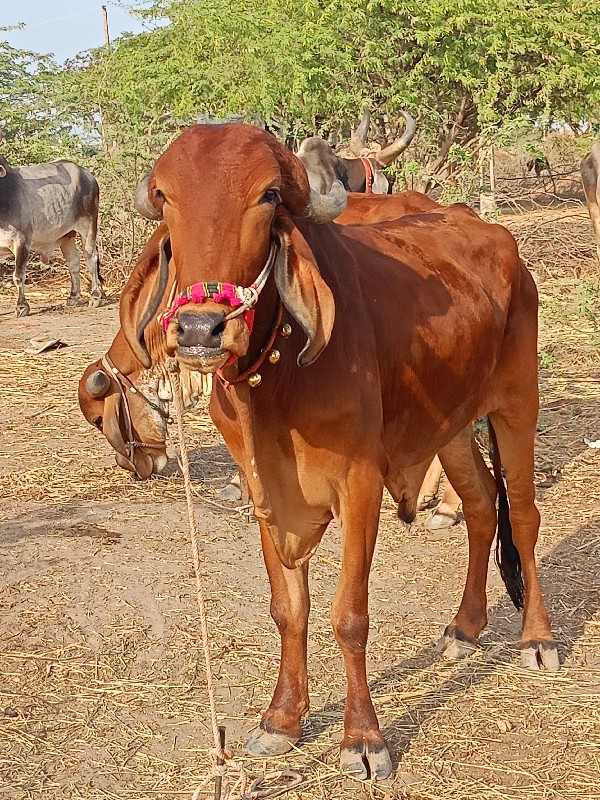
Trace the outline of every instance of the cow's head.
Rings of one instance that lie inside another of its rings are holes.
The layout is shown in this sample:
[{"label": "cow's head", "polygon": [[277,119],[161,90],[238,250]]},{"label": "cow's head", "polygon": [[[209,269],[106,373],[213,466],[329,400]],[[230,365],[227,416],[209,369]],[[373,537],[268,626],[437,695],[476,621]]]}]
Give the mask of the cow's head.
[{"label": "cow's head", "polygon": [[302,142],[297,154],[306,169],[311,187],[320,192],[327,192],[335,179],[340,180],[348,191],[381,194],[390,193],[392,184],[388,177],[382,170],[391,165],[408,146],[416,134],[416,122],[407,112],[400,112],[405,121],[405,130],[397,140],[377,151],[371,150],[368,145],[368,133],[370,122],[370,111],[365,109],[363,117],[351,139],[346,152],[335,153],[329,143],[317,136],[310,137]]},{"label": "cow's head", "polygon": [[[149,205],[166,223],[170,241],[162,241],[161,274],[168,274],[170,264],[177,280],[177,294],[167,316],[167,349],[184,365],[203,372],[215,372],[235,358],[243,358],[249,351],[251,332],[250,314],[235,312],[250,302],[258,315],[277,291],[287,309],[304,331],[308,340],[297,361],[303,367],[316,359],[330,338],[335,312],[332,294],[320,275],[314,255],[294,222],[300,218],[317,223],[330,222],[342,212],[347,201],[344,187],[336,183],[328,196],[311,191],[305,169],[298,159],[267,133],[251,126],[227,125],[193,126],[183,133],[160,157],[146,183]],[[123,332],[142,363],[147,356],[141,346],[145,320],[157,311],[152,300],[135,315],[121,315]],[[264,281],[265,292],[257,297],[252,288],[259,280],[259,294]]]},{"label": "cow's head", "polygon": [[[118,334],[108,354],[108,360],[101,359],[88,366],[79,383],[79,405],[86,419],[102,433],[115,451],[117,464],[142,479],[163,471],[167,464],[166,443],[166,410],[170,394],[168,383],[158,369],[147,370],[141,365],[131,371],[131,355],[127,356],[128,346],[122,335]],[[129,362],[129,367],[122,366],[124,362]],[[121,369],[129,371],[127,376]]]},{"label": "cow's head", "polygon": [[[399,111],[405,122],[405,129],[399,138],[373,154],[376,165],[382,169],[391,165],[407,148],[416,134],[416,124],[412,116],[405,111]],[[363,157],[370,153],[367,137],[370,123],[370,111],[365,108],[363,118],[357,128],[350,141],[349,149],[352,157]]]},{"label": "cow's head", "polygon": [[11,170],[11,168],[8,162],[4,156],[0,155],[0,179],[6,177]]}]

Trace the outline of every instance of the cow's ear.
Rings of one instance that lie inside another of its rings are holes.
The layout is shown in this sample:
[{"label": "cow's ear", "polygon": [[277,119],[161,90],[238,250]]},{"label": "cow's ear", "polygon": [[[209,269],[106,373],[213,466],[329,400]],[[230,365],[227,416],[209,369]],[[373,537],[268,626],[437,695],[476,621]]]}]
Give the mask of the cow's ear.
[{"label": "cow's ear", "polygon": [[147,369],[151,366],[152,360],[147,348],[144,332],[155,316],[164,298],[169,277],[169,261],[171,257],[170,239],[164,223],[157,230],[145,247],[122,293],[120,303],[120,318],[122,331],[135,358]]},{"label": "cow's ear", "polygon": [[301,366],[306,366],[315,361],[329,341],[333,327],[335,316],[335,305],[332,292],[321,276],[314,254],[298,229],[288,218],[278,228],[280,246],[274,269],[277,288],[285,306],[305,332],[308,338],[307,343],[298,356],[297,363]]},{"label": "cow's ear", "polygon": [[0,165],[0,178],[2,178],[6,176],[7,175],[7,171],[5,167],[1,164]]}]

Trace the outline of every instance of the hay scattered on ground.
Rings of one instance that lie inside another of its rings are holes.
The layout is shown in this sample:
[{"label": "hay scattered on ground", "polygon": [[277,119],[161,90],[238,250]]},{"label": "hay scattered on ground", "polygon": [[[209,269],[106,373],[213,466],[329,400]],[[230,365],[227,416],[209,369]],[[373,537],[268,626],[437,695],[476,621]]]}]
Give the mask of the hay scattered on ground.
[{"label": "hay scattered on ground", "polygon": [[[377,712],[397,763],[393,778],[378,787],[341,777],[337,770],[345,687],[342,661],[330,629],[329,608],[340,561],[340,531],[331,530],[312,566],[313,613],[310,632],[311,715],[300,747],[281,759],[247,761],[253,774],[287,765],[305,775],[305,787],[286,796],[293,800],[337,800],[362,797],[420,800],[600,800],[600,452],[587,448],[582,438],[600,439],[599,357],[594,320],[581,312],[580,283],[597,268],[588,220],[546,211],[507,219],[538,282],[542,301],[540,341],[542,411],[539,424],[536,473],[543,524],[539,552],[540,572],[565,666],[557,675],[526,673],[518,665],[518,615],[507,601],[494,566],[490,572],[489,627],[480,649],[464,662],[445,662],[433,654],[432,644],[459,601],[467,552],[464,525],[438,535],[399,526],[391,503],[383,506],[380,538],[372,573],[369,675]],[[0,468],[2,534],[0,551],[0,796],[16,800],[186,799],[206,773],[211,740],[183,492],[178,474],[140,484],[113,466],[108,444],[80,418],[75,395],[76,380],[104,343],[81,336],[62,351],[30,357],[4,337],[0,346],[0,407],[4,438],[12,455]],[[229,744],[238,758],[243,738],[269,702],[277,671],[278,636],[268,613],[268,591],[254,525],[198,499],[219,716],[227,725]],[[204,410],[187,424],[197,484],[214,494],[232,466]]]}]

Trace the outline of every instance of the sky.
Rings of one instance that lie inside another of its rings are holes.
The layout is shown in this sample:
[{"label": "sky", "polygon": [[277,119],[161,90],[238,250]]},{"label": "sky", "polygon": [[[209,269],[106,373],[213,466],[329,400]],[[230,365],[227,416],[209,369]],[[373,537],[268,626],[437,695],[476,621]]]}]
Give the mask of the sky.
[{"label": "sky", "polygon": [[124,32],[141,33],[144,29],[141,21],[128,13],[124,5],[135,6],[145,5],[139,0],[124,3],[107,0],[20,0],[0,0],[0,26],[5,27],[25,22],[24,29],[0,33],[0,40],[6,40],[13,47],[45,54],[54,54],[55,60],[60,64],[84,50],[104,45],[104,32],[102,4],[107,6],[110,39],[114,39]]}]

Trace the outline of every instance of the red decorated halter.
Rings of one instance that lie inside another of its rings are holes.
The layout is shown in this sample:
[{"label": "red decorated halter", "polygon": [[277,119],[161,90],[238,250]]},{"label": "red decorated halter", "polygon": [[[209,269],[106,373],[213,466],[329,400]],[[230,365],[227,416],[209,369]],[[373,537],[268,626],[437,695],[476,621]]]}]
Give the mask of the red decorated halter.
[{"label": "red decorated halter", "polygon": [[211,282],[205,282],[193,284],[176,297],[172,303],[159,317],[160,325],[166,330],[180,307],[189,303],[201,304],[207,300],[211,300],[217,303],[225,303],[231,306],[232,311],[225,316],[224,322],[242,314],[251,333],[254,319],[254,306],[272,270],[278,251],[278,241],[272,240],[268,259],[263,269],[255,281],[248,287],[237,286],[229,283]]},{"label": "red decorated halter", "polygon": [[366,183],[365,194],[372,194],[372,187],[374,178],[372,165],[368,157],[361,157],[365,170]]}]

